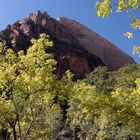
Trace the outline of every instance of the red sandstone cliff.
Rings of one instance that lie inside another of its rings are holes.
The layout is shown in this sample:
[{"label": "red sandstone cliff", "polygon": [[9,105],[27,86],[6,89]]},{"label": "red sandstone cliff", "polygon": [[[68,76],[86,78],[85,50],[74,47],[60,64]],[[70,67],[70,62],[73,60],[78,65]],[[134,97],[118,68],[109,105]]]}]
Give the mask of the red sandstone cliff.
[{"label": "red sandstone cliff", "polygon": [[66,26],[69,30],[69,31],[79,42],[83,48],[94,55],[99,56],[97,57],[101,58],[104,63],[109,69],[114,70],[118,69],[130,63],[134,63],[134,60],[118,48],[113,44],[107,40],[102,37],[98,34],[81,24],[76,21],[66,18],[59,17],[57,20],[62,24]]},{"label": "red sandstone cliff", "polygon": [[85,74],[90,72],[96,67],[100,65],[104,66],[105,65],[111,70],[116,70],[125,65],[129,63],[135,63],[133,59],[117,48],[111,43],[86,27],[82,25],[75,21],[68,19],[64,18],[60,18],[56,20],[50,17],[46,12],[42,13],[39,11],[32,14],[28,17],[24,19],[20,20],[13,24],[7,26],[7,28],[0,32],[0,40],[5,44],[6,48],[12,48],[16,53],[20,50],[25,50],[29,48],[31,38],[38,38],[40,33],[45,33],[50,35],[50,39],[53,40],[54,44],[55,44],[52,50],[48,50],[55,54],[55,58],[58,62],[57,67],[57,74],[63,74],[68,68],[75,74],[75,78],[83,78]]}]

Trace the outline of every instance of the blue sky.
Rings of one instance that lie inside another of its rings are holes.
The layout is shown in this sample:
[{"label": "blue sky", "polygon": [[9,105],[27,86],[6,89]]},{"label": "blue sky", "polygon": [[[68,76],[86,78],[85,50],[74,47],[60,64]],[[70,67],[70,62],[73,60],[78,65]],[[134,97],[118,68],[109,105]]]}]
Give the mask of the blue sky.
[{"label": "blue sky", "polygon": [[[62,16],[77,20],[78,21],[85,25],[99,34],[113,43],[119,48],[123,50],[125,52],[133,57],[136,61],[136,62],[140,63],[140,59],[137,55],[132,55],[132,51],[133,45],[140,45],[140,30],[135,31],[134,39],[133,40],[129,40],[122,34],[127,31],[132,31],[132,30],[128,24],[132,21],[131,20],[126,12],[120,13],[122,14],[118,13],[114,12],[114,13],[110,15],[108,19],[103,19],[96,16],[95,4],[96,0],[1,0],[0,3],[0,30],[4,29],[8,24],[11,24],[20,19],[27,17],[29,14],[38,10],[42,11],[47,11],[49,15],[55,18],[59,17],[57,16]],[[140,8],[134,11],[131,11],[131,14],[133,14],[140,18]]]}]

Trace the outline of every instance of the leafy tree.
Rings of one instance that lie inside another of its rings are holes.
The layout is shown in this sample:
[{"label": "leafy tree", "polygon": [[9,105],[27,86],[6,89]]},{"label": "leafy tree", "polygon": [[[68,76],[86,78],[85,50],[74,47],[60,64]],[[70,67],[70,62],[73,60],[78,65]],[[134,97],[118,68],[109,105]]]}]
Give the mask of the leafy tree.
[{"label": "leafy tree", "polygon": [[[48,40],[48,36],[42,34],[38,40],[33,39],[32,42],[33,45],[27,50],[27,54],[21,51],[17,54],[14,53],[13,50],[9,49],[5,52],[5,54],[1,51],[0,74],[1,72],[0,81],[0,120],[0,124],[3,128],[7,128],[11,139],[17,140],[18,139],[22,140],[29,139],[40,139],[44,140],[49,139],[49,140],[53,138],[53,133],[54,135],[61,126],[62,114],[61,106],[53,101],[56,95],[56,90],[54,90],[57,86],[57,80],[56,75],[53,74],[54,68],[56,62],[53,58],[53,54],[47,54],[46,49],[53,46],[52,42]],[[1,46],[1,50],[3,50],[3,46]]]},{"label": "leafy tree", "polygon": [[140,69],[139,65],[131,64],[132,65],[127,65],[127,66],[120,69],[116,72],[114,72],[111,74],[111,78],[114,79],[111,81],[114,81],[114,89],[122,87],[125,88],[135,88],[136,86],[135,80],[138,78],[140,78]]},{"label": "leafy tree", "polygon": [[[117,10],[117,12],[121,12],[124,11],[128,12],[129,10],[133,8],[134,9],[138,8],[139,4],[140,4],[140,0],[117,0],[113,1],[109,0],[97,0],[96,7],[97,11],[97,15],[100,16],[102,16],[104,19],[104,17],[108,17],[109,13],[110,13],[114,10],[113,9],[112,10],[113,6],[116,6]],[[139,20],[137,20],[135,19],[133,23],[130,25],[134,28],[138,28],[139,24],[140,26]]]},{"label": "leafy tree", "polygon": [[134,88],[136,87],[135,80],[138,78],[140,78],[140,69],[138,65],[136,65],[130,64],[132,65],[128,65],[125,67],[121,68],[117,71],[112,72],[107,70],[107,68],[105,67],[98,67],[89,74],[86,77],[83,81],[87,83],[95,86],[97,91],[100,93],[107,94],[111,94],[109,93],[117,88],[123,87],[124,88]]},{"label": "leafy tree", "polygon": [[[69,99],[68,120],[73,131],[73,135],[78,138],[82,140],[86,139],[89,140],[100,140],[111,139],[115,140],[120,139],[124,139],[128,140],[130,139],[134,139],[138,140],[140,136],[140,123],[139,121],[140,117],[139,110],[139,106],[138,108],[140,98],[139,93],[139,81],[140,77],[139,72],[139,67],[135,65],[131,65],[121,69],[117,72],[115,72],[108,74],[105,68],[98,68],[89,75],[88,79],[83,80],[76,83],[73,88],[73,93]],[[106,87],[106,80],[110,80],[110,78],[112,82],[107,82],[111,90],[107,90],[107,95],[104,91],[104,87]],[[97,83],[100,85],[98,87]],[[98,74],[101,73],[101,75]],[[109,84],[112,83],[112,85]]]},{"label": "leafy tree", "polygon": [[112,73],[105,67],[98,67],[94,69],[90,74],[86,75],[86,78],[82,81],[85,81],[87,83],[95,86],[97,91],[100,93],[102,93],[106,94],[110,92],[112,90],[113,90],[115,83],[115,82],[112,76],[111,77]]}]

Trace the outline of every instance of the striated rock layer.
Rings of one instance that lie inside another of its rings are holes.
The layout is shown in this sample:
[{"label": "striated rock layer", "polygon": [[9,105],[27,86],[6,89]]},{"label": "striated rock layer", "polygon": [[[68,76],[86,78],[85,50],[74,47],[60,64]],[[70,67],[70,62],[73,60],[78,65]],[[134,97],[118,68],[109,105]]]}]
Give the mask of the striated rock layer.
[{"label": "striated rock layer", "polygon": [[88,73],[98,66],[107,66],[111,70],[117,70],[121,67],[125,66],[129,63],[135,63],[133,59],[117,48],[114,45],[86,27],[75,21],[65,18],[60,18],[56,20],[50,17],[46,12],[42,13],[38,10],[37,12],[30,14],[30,16],[24,19],[20,20],[13,24],[6,27],[6,29],[0,32],[0,41],[2,41],[7,48],[12,48],[16,52],[22,50],[26,51],[31,44],[30,41],[33,38],[38,38],[40,33],[45,33],[50,35],[50,39],[54,42],[54,46],[51,51],[55,54],[55,59],[58,61],[56,73],[60,74],[60,75],[64,73],[69,68],[75,75],[75,79],[83,78],[86,73]]}]

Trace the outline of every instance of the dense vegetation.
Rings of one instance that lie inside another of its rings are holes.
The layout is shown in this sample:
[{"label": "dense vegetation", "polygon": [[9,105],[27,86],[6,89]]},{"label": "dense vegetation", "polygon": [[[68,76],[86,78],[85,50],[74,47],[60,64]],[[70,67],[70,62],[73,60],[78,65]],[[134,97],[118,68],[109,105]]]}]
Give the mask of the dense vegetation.
[{"label": "dense vegetation", "polygon": [[116,72],[110,72],[104,67],[98,67],[83,80],[73,81],[73,74],[68,70],[61,78],[54,74],[56,62],[53,58],[53,54],[46,53],[46,49],[53,46],[53,42],[49,41],[47,35],[42,34],[38,40],[32,39],[32,46],[28,49],[26,54],[21,50],[17,55],[10,49],[4,52],[4,46],[1,44],[0,61],[0,126],[2,134],[5,135],[6,139],[15,140],[52,140],[59,137],[62,140],[62,135],[69,131],[71,139],[90,140],[131,140],[129,139],[139,140],[140,136],[140,67],[137,65],[131,65],[123,68]]}]

